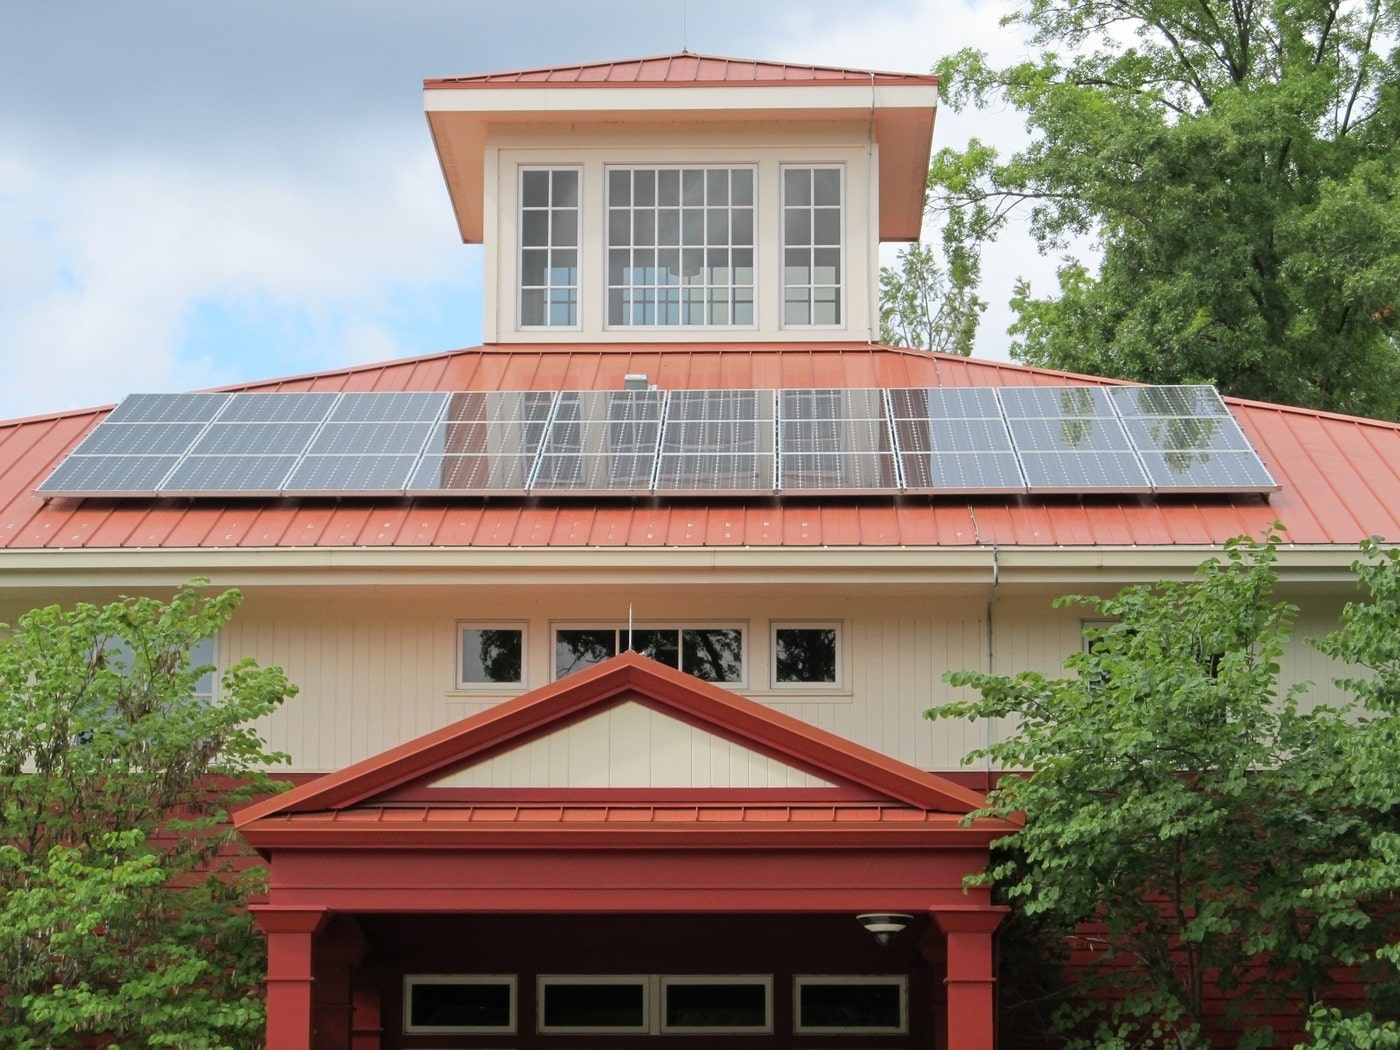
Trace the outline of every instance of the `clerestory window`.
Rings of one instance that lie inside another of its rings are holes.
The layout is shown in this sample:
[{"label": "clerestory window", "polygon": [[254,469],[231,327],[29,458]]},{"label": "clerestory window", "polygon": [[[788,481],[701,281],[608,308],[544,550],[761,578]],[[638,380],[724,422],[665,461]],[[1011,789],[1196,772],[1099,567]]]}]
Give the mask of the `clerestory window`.
[{"label": "clerestory window", "polygon": [[752,326],[754,322],[754,264],[755,174],[754,168],[652,167],[607,169],[607,323],[611,326]]},{"label": "clerestory window", "polygon": [[839,166],[802,167],[788,166],[782,172],[783,305],[784,327],[835,326],[842,324],[843,251],[843,169]]},{"label": "clerestory window", "polygon": [[706,681],[742,685],[745,680],[745,640],[743,627],[736,625],[688,625],[684,626],[637,624],[630,630],[624,625],[557,627],[554,632],[555,668],[556,679],[597,664],[629,648],[641,655],[668,665]]},{"label": "clerestory window", "polygon": [[574,327],[578,326],[580,173],[576,168],[525,169],[520,170],[520,323],[522,327]]}]

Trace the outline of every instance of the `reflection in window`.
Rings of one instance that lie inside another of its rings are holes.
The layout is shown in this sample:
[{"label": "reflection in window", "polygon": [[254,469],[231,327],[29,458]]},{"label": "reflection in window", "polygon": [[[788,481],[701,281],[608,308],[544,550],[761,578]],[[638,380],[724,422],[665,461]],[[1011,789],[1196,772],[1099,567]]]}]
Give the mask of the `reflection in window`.
[{"label": "reflection in window", "polygon": [[460,656],[459,687],[492,685],[523,685],[524,627],[494,627],[463,625],[459,627],[460,639]]},{"label": "reflection in window", "polygon": [[647,979],[642,977],[541,978],[540,982],[539,1027],[542,1032],[558,1031],[591,1032],[646,1032],[649,1028]]},{"label": "reflection in window", "polygon": [[747,1031],[762,1032],[771,1031],[770,992],[771,978],[764,976],[751,977],[663,977],[662,1032]]},{"label": "reflection in window", "polygon": [[515,1031],[515,977],[507,976],[409,975],[405,978],[404,1032],[484,1032],[511,1033]]},{"label": "reflection in window", "polygon": [[837,630],[834,625],[814,626],[777,626],[774,630],[774,680],[776,684],[835,684],[838,680],[838,649]]},{"label": "reflection in window", "polygon": [[907,1030],[906,979],[900,976],[880,977],[801,976],[796,978],[795,1030],[804,1033],[878,1032],[899,1033]]},{"label": "reflection in window", "polygon": [[526,169],[521,171],[520,192],[520,325],[525,326],[573,326],[578,325],[579,171],[575,169]]},{"label": "reflection in window", "polygon": [[782,185],[783,287],[783,325],[788,326],[832,326],[841,324],[843,170],[839,167],[788,167],[783,170]]},{"label": "reflection in window", "polygon": [[613,168],[607,174],[608,307],[608,325],[752,325],[754,321],[754,171],[750,168]]},{"label": "reflection in window", "polygon": [[[707,681],[719,683],[741,683],[744,676],[744,637],[742,627],[662,627],[647,625],[633,627],[630,636],[630,648],[639,654]],[[555,631],[555,677],[559,678],[597,664],[629,648],[629,635],[626,627],[559,629]]]}]

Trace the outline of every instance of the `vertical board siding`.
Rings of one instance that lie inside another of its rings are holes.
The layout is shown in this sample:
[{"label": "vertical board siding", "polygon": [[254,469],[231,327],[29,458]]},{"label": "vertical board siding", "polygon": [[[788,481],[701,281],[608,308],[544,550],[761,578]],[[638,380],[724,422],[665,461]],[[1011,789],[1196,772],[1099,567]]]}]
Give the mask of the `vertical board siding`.
[{"label": "vertical board siding", "polygon": [[[642,595],[651,621],[743,622],[748,629],[748,695],[784,713],[924,769],[957,770],[968,752],[1015,731],[1015,724],[925,719],[925,710],[972,694],[944,683],[944,674],[958,669],[988,669],[1003,675],[1033,670],[1059,676],[1066,656],[1081,646],[1081,612],[1051,609],[1049,598],[992,601],[965,597],[844,600],[747,600],[671,615],[677,599]],[[489,708],[516,693],[507,691],[476,694],[454,690],[457,618],[528,623],[530,685],[547,680],[552,623],[597,621],[596,604],[585,597],[525,606],[442,600],[422,607],[347,600],[245,607],[220,637],[220,662],[225,667],[246,656],[283,667],[300,693],[258,726],[272,749],[290,753],[292,770],[326,772]],[[703,734],[678,736],[665,729],[604,721],[573,734],[558,734],[491,767],[492,786],[604,786],[610,775],[657,786],[789,786],[787,768]],[[770,622],[803,620],[841,622],[844,681],[828,691],[771,687]],[[1340,603],[1311,607],[1300,619],[1282,665],[1282,685],[1311,680],[1305,704],[1344,699],[1332,683],[1340,670],[1305,640],[1333,629]],[[603,773],[599,755],[618,765],[612,775]]]},{"label": "vertical board siding", "polygon": [[811,775],[635,703],[624,703],[483,761],[435,782],[440,786],[490,788],[690,788],[817,787],[829,785]]}]

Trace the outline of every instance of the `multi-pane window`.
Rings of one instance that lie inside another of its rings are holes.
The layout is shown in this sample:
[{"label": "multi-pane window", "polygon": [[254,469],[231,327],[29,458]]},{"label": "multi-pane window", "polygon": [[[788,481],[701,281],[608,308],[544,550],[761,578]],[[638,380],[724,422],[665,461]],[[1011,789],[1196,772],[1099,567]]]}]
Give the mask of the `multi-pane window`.
[{"label": "multi-pane window", "polygon": [[819,167],[785,167],[782,172],[783,322],[784,326],[833,326],[841,323],[843,169],[838,166]]},{"label": "multi-pane window", "polygon": [[607,174],[607,324],[614,326],[746,326],[754,324],[754,169],[748,168],[662,167],[658,168],[611,168]]},{"label": "multi-pane window", "polygon": [[578,325],[580,172],[573,168],[527,169],[520,171],[520,322],[522,326],[574,326]]},{"label": "multi-pane window", "polygon": [[[742,683],[744,678],[744,634],[742,628],[727,626],[674,627],[670,626],[636,625],[630,631],[630,648],[637,653],[707,681],[723,683]],[[559,628],[555,630],[555,677],[560,678],[599,663],[629,648],[629,630],[626,626]]]}]

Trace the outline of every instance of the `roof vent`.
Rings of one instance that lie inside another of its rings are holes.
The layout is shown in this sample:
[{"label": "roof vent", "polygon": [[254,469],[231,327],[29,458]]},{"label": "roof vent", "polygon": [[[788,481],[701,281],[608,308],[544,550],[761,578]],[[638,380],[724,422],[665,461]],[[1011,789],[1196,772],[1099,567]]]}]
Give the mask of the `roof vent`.
[{"label": "roof vent", "polygon": [[642,373],[640,374],[628,374],[624,375],[624,382],[623,389],[631,391],[641,391],[649,389],[649,375]]}]

